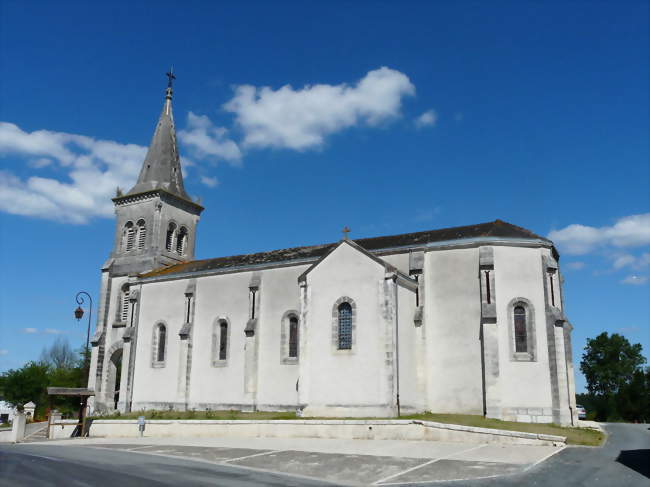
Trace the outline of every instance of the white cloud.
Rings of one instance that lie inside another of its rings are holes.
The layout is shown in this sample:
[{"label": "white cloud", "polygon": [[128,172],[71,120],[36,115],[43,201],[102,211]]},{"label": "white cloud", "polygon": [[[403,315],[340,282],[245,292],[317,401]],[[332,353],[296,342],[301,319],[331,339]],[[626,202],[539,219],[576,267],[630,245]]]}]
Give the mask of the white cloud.
[{"label": "white cloud", "polygon": [[34,334],[38,332],[39,331],[35,328],[24,328],[23,331],[23,333],[30,334]]},{"label": "white cloud", "polygon": [[621,281],[622,284],[637,285],[641,285],[645,284],[648,280],[648,277],[644,276],[630,275]]},{"label": "white cloud", "polygon": [[113,215],[113,206],[110,200],[117,186],[124,188],[130,187],[135,180],[147,148],[133,144],[126,144],[79,135],[41,130],[28,133],[11,123],[0,122],[0,155],[28,158],[28,162],[39,156],[42,168],[45,158],[67,169],[67,180],[62,181],[34,175],[25,179],[19,178],[9,171],[0,171],[0,210],[19,215],[32,216],[75,223],[86,223],[89,218],[97,216],[109,217]]},{"label": "white cloud", "polygon": [[44,331],[45,334],[64,334],[68,332],[61,330],[49,328],[44,329]]},{"label": "white cloud", "polygon": [[43,158],[32,159],[28,161],[28,165],[31,167],[36,168],[40,168],[48,166],[50,166],[53,162],[52,160],[48,158],[42,157]]},{"label": "white cloud", "polygon": [[431,109],[426,111],[416,118],[415,122],[416,128],[422,128],[428,126],[434,126],[437,121],[437,113]]},{"label": "white cloud", "polygon": [[585,267],[585,263],[580,261],[573,261],[575,262],[570,262],[566,264],[566,267],[571,270],[580,270],[584,268]]},{"label": "white cloud", "polygon": [[0,356],[8,355],[9,353],[10,352],[6,349],[0,349]]},{"label": "white cloud", "polygon": [[232,140],[226,137],[228,130],[223,127],[218,127],[214,126],[207,116],[197,115],[190,111],[187,118],[187,128],[178,132],[179,139],[201,158],[211,156],[234,164],[238,164],[242,156],[241,152],[237,144]]},{"label": "white cloud", "polygon": [[219,182],[218,183],[218,179],[215,177],[202,176],[200,178],[201,183],[211,188],[213,188],[217,186]]},{"label": "white cloud", "polygon": [[621,218],[613,226],[594,227],[577,224],[573,224],[559,230],[554,230],[549,233],[549,238],[557,244],[561,250],[569,254],[585,254],[597,248],[609,246],[618,247],[636,247],[650,244],[650,213],[634,215]]},{"label": "white cloud", "polygon": [[402,72],[384,67],[369,72],[353,86],[347,84],[331,85],[325,84],[309,85],[297,90],[288,85],[275,90],[269,87],[257,87],[245,84],[236,87],[234,97],[223,106],[226,110],[235,114],[237,122],[244,132],[244,145],[254,147],[270,147],[303,150],[322,145],[326,136],[350,127],[364,124],[372,126],[399,116],[403,97],[415,94],[415,87]]}]

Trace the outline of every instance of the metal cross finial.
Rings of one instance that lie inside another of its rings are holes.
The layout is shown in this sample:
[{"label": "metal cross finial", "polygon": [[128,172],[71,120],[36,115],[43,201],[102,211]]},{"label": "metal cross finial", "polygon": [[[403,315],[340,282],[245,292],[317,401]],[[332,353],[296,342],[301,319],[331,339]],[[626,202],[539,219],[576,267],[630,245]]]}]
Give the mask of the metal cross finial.
[{"label": "metal cross finial", "polygon": [[176,79],[176,78],[173,72],[173,65],[170,69],[170,71],[166,73],[166,76],[169,78],[168,83],[168,88],[172,89],[172,84],[174,79]]},{"label": "metal cross finial", "polygon": [[346,224],[342,230],[343,234],[343,238],[344,240],[348,240],[348,235],[351,230],[350,229]]}]

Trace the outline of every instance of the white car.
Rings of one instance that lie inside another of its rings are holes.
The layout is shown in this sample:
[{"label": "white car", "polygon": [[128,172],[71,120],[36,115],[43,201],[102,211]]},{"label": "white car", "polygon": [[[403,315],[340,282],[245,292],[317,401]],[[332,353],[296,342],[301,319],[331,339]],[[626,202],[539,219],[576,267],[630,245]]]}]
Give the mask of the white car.
[{"label": "white car", "polygon": [[587,415],[586,410],[583,406],[579,405],[576,405],[576,409],[578,413],[578,419],[582,419],[580,420],[586,419]]}]

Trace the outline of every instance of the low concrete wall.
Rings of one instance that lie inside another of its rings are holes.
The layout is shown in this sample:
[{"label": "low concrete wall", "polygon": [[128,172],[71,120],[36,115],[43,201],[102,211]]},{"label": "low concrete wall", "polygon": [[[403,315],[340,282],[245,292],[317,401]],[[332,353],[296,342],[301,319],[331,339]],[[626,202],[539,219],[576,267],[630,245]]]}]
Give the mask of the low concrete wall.
[{"label": "low concrete wall", "polygon": [[[489,429],[424,421],[402,420],[288,420],[258,421],[236,420],[147,420],[144,437],[260,437],[354,439],[431,441],[533,445],[557,445],[565,443],[566,437],[512,431]],[[90,437],[139,437],[138,424],[136,420],[94,420],[90,428]],[[52,426],[52,438],[69,438],[76,425],[76,421],[63,421],[58,425]]]}]

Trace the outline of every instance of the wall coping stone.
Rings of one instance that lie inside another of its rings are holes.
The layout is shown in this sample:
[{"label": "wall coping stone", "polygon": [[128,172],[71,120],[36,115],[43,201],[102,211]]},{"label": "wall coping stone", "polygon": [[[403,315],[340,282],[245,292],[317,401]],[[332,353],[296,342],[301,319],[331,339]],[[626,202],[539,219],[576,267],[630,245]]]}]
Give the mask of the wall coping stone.
[{"label": "wall coping stone", "polygon": [[[566,443],[566,437],[553,435],[487,428],[417,420],[339,420],[335,419],[329,420],[215,420],[157,420],[146,420],[146,424],[171,424],[204,425],[213,424],[252,425],[257,424],[308,425],[405,425],[413,424],[427,427],[483,434],[548,441]],[[92,424],[137,424],[138,420],[95,419]],[[58,424],[76,424],[77,420],[63,420]]]}]

